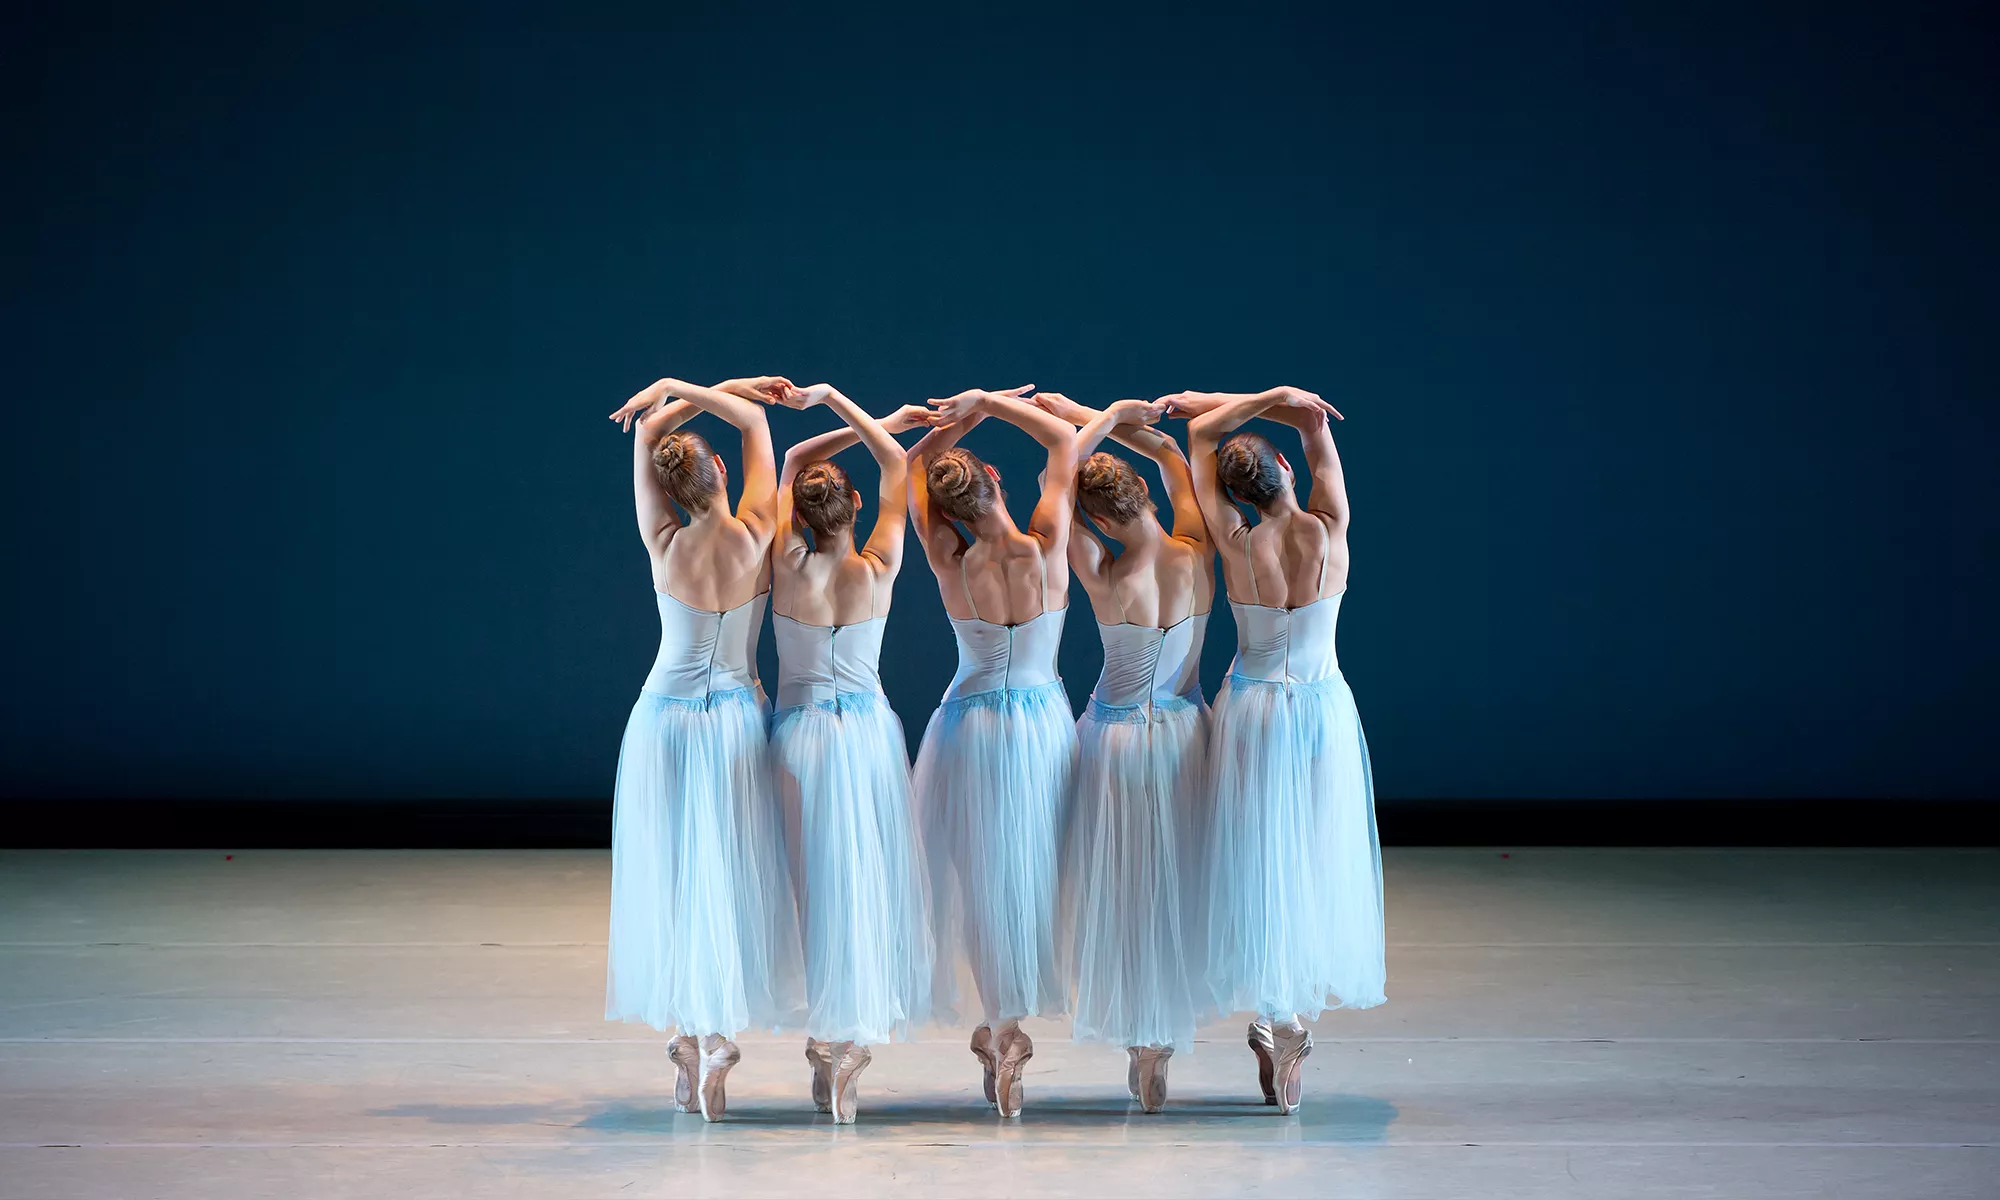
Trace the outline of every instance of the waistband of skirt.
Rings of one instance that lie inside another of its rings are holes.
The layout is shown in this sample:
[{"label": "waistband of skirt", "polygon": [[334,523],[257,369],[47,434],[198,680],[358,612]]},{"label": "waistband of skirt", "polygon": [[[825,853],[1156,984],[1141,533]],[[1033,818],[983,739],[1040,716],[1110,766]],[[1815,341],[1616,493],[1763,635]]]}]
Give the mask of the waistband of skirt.
[{"label": "waistband of skirt", "polygon": [[886,703],[886,698],[880,692],[856,690],[836,692],[831,698],[810,700],[777,709],[773,714],[773,720],[781,719],[787,715],[806,710],[813,710],[837,715],[849,713],[869,712]]},{"label": "waistband of skirt", "polygon": [[1255,689],[1272,689],[1311,695],[1335,693],[1348,687],[1344,676],[1338,673],[1316,680],[1260,679],[1231,672],[1224,681],[1234,690]]},{"label": "waistband of skirt", "polygon": [[1037,701],[1050,697],[1062,697],[1067,707],[1067,695],[1062,681],[1059,677],[1042,684],[1018,688],[1000,688],[946,698],[940,705],[940,711],[953,712],[986,708],[999,708],[1025,701]]},{"label": "waistband of skirt", "polygon": [[720,707],[742,705],[761,706],[764,698],[761,686],[753,686],[715,690],[702,697],[677,696],[649,689],[642,689],[641,695],[661,703],[666,707],[695,711],[708,711]]},{"label": "waistband of skirt", "polygon": [[1128,724],[1144,724],[1158,713],[1178,713],[1192,710],[1198,707],[1198,699],[1179,695],[1152,698],[1149,702],[1125,705],[1115,705],[1102,702],[1093,695],[1087,704],[1086,714],[1090,719],[1103,723]]}]

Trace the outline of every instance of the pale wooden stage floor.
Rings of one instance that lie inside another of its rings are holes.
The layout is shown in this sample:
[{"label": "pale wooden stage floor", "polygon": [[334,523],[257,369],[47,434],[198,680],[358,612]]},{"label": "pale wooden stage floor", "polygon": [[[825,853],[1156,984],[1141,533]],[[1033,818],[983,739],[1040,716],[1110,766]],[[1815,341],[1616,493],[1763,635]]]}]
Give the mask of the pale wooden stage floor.
[{"label": "pale wooden stage floor", "polygon": [[591,852],[157,852],[0,853],[0,1197],[566,1197],[1311,1195],[1349,1197],[1994,1197],[2000,1181],[2000,852],[1588,851],[1395,850],[1389,853],[1390,1003],[1320,1020],[1301,1114],[1287,1119],[1258,1104],[1240,1021],[1206,1029],[1194,1055],[1174,1060],[1172,1107],[1148,1117],[1125,1101],[1122,1051],[1072,1045],[1062,1024],[1037,1021],[1024,1119],[1004,1123],[982,1105],[962,1029],[880,1049],[863,1080],[862,1124],[838,1129],[811,1111],[799,1039],[745,1036],[727,1125],[674,1113],[661,1034],[601,1021],[608,856]]}]

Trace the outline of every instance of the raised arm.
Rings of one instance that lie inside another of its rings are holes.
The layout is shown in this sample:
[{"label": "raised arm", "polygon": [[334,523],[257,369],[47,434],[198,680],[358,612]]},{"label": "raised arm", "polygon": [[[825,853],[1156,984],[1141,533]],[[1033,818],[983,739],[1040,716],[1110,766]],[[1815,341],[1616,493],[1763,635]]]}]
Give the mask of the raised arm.
[{"label": "raised arm", "polygon": [[610,415],[611,420],[621,422],[625,429],[634,431],[633,478],[636,520],[643,540],[651,553],[660,554],[681,526],[677,512],[653,468],[652,455],[659,442],[699,411],[685,401],[665,399],[668,381],[663,379],[643,389]]},{"label": "raised arm", "polygon": [[[963,547],[963,538],[950,520],[932,506],[928,493],[927,477],[929,463],[956,445],[964,435],[986,418],[986,413],[974,407],[956,419],[949,419],[934,411],[934,425],[905,453],[909,515],[934,566],[947,551],[955,552]],[[933,405],[945,405],[973,395],[976,388],[945,401],[931,401]],[[1001,394],[1018,396],[1033,390],[1033,385],[1024,385]]]},{"label": "raised arm", "polygon": [[763,405],[734,393],[670,378],[665,381],[667,394],[719,417],[737,428],[742,435],[743,489],[736,516],[760,538],[769,540],[775,527],[774,513],[777,478],[775,457]]},{"label": "raised arm", "polygon": [[1020,427],[1045,448],[1047,459],[1041,494],[1028,525],[1028,532],[1043,542],[1046,549],[1065,557],[1075,495],[1074,451],[1077,431],[1069,422],[1057,417],[1016,394],[973,391],[945,400],[931,402],[940,409],[940,421],[955,421],[976,411]]},{"label": "raised arm", "polygon": [[[833,386],[820,384],[802,390],[807,403],[822,403],[833,410],[849,428],[836,432],[841,444],[833,445],[834,436],[822,435],[828,439],[826,453],[816,456],[821,459],[857,440],[867,447],[879,466],[878,509],[871,533],[861,553],[876,560],[882,569],[892,574],[900,568],[905,524],[904,499],[908,469],[905,453],[893,434],[935,421],[935,414],[927,408],[907,405],[880,423]],[[785,489],[791,476],[808,458],[795,463],[793,453],[787,453]]]},{"label": "raised arm", "polygon": [[1256,416],[1294,427],[1299,431],[1312,485],[1306,508],[1324,517],[1337,532],[1344,530],[1350,517],[1341,463],[1331,434],[1329,419],[1344,419],[1338,410],[1313,393],[1286,386],[1255,394],[1187,393],[1165,398],[1176,412],[1196,414],[1190,424],[1191,440],[1203,422],[1212,422],[1216,440]]}]

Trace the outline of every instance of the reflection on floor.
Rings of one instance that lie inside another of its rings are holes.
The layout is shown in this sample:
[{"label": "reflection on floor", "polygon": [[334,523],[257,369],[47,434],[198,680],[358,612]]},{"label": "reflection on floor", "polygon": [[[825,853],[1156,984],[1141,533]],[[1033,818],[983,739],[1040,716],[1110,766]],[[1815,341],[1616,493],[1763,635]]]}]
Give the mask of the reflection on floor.
[{"label": "reflection on floor", "polygon": [[1914,1197],[1990,1196],[2000,1157],[2000,854],[1982,851],[1602,851],[1394,850],[1387,857],[1392,949],[1389,1005],[1321,1019],[1301,1113],[1288,1119],[1259,1103],[1240,1021],[1206,1027],[1195,1053],[1173,1059],[1169,1109],[1148,1117],[1125,1099],[1123,1051],[1071,1044],[1062,1023],[1037,1021],[1024,1117],[1004,1123],[984,1105],[963,1030],[939,1029],[879,1050],[862,1080],[861,1124],[837,1128],[810,1106],[801,1039],[746,1035],[724,1125],[674,1112],[661,1034],[601,1021],[607,857],[587,852],[49,852],[0,853],[0,1193],[8,1197],[911,1196]]}]

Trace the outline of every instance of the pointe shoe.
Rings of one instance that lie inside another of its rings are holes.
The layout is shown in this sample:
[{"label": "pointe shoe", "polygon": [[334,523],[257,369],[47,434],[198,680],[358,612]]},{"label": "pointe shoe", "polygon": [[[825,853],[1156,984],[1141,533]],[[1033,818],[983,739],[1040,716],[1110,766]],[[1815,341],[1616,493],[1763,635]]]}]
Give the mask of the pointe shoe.
[{"label": "pointe shoe", "polygon": [[1273,1026],[1273,1037],[1276,1054],[1275,1082],[1278,1094],[1278,1106],[1283,1114],[1289,1115],[1297,1111],[1302,1097],[1302,1064],[1313,1048],[1311,1033],[1301,1025],[1294,1025],[1289,1029],[1283,1026]]},{"label": "pointe shoe", "polygon": [[867,1046],[845,1042],[832,1047],[836,1062],[832,1078],[833,1103],[832,1109],[836,1124],[854,1124],[858,1111],[858,1094],[857,1079],[861,1071],[872,1062],[872,1053]]},{"label": "pointe shoe", "polygon": [[690,1114],[699,1111],[696,1095],[700,1070],[701,1056],[697,1040],[694,1036],[682,1035],[673,1039],[668,1048],[668,1056],[677,1069],[675,1104],[677,1111]]},{"label": "pointe shoe", "polygon": [[1275,1065],[1273,1034],[1271,1024],[1259,1021],[1250,1023],[1248,1030],[1248,1045],[1257,1058],[1259,1082],[1265,1105],[1277,1105],[1279,1101],[1274,1081]]},{"label": "pointe shoe", "polygon": [[833,1043],[808,1038],[805,1052],[805,1056],[811,1068],[811,1095],[816,1111],[823,1113],[833,1113],[832,1075],[834,1068]]},{"label": "pointe shoe", "polygon": [[995,1072],[996,1105],[1002,1117],[1019,1117],[1024,1103],[1024,1092],[1021,1074],[1027,1062],[1033,1055],[1033,1042],[1025,1032],[1016,1027],[1006,1032],[998,1049],[998,1060]]},{"label": "pointe shoe", "polygon": [[1138,1078],[1137,1097],[1145,1113],[1158,1113],[1164,1106],[1167,1095],[1167,1067],[1174,1050],[1172,1046],[1140,1048],[1136,1055]]},{"label": "pointe shoe", "polygon": [[983,1070],[983,1081],[985,1098],[989,1104],[997,1104],[996,1083],[997,1062],[993,1047],[993,1031],[989,1026],[981,1025],[972,1034],[970,1046],[971,1051],[980,1062]]},{"label": "pointe shoe", "polygon": [[1131,1099],[1136,1102],[1141,1101],[1140,1065],[1139,1065],[1142,1048],[1137,1046],[1127,1047],[1128,1053],[1128,1073],[1127,1078],[1128,1092]]},{"label": "pointe shoe", "polygon": [[741,1053],[736,1044],[720,1035],[711,1035],[704,1039],[700,1067],[699,1095],[700,1111],[706,1120],[713,1122],[722,1120],[726,1112],[725,1080],[728,1072],[741,1061]]}]

